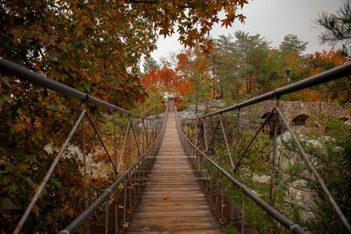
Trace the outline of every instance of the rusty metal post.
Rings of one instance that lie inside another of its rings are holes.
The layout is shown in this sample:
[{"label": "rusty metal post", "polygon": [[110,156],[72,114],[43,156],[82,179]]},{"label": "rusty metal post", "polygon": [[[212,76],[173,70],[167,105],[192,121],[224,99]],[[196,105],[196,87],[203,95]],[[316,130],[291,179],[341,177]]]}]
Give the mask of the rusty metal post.
[{"label": "rusty metal post", "polygon": [[108,229],[109,221],[109,199],[106,200],[105,209],[105,234],[108,234],[109,232],[109,227]]}]

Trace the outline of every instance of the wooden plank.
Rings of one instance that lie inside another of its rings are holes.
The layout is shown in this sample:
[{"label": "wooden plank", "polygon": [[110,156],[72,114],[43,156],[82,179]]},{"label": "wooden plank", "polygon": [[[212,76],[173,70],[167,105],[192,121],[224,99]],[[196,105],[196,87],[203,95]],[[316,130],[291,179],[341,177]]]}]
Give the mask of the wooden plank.
[{"label": "wooden plank", "polygon": [[[211,229],[207,229],[205,230],[187,231],[176,231],[171,233],[182,234],[213,234],[217,234],[222,233],[221,230],[216,229],[210,230]],[[129,232],[127,233],[134,234],[146,233],[149,234],[157,234],[164,233],[162,234],[167,234],[170,232],[165,232],[149,231],[149,229],[145,229],[144,231],[136,232]]]},{"label": "wooden plank", "polygon": [[[165,186],[158,185],[157,187],[153,186],[145,190],[147,191],[144,192],[157,192],[161,191],[168,192],[172,192],[174,191],[174,187],[163,185]],[[201,192],[202,190],[197,187],[196,187],[192,185],[187,185],[189,186],[179,187],[176,188],[177,192],[184,192],[188,191],[195,192]]]},{"label": "wooden plank", "polygon": [[197,233],[212,234],[222,233],[220,226],[211,212],[205,196],[195,178],[191,169],[188,158],[185,154],[181,146],[175,127],[174,113],[169,113],[165,136],[155,163],[150,182],[143,195],[140,203],[132,220],[127,230],[127,233],[187,233]]},{"label": "wooden plank", "polygon": [[147,206],[154,207],[167,207],[167,206],[171,207],[175,206],[179,207],[183,207],[200,206],[207,206],[208,209],[208,205],[207,201],[203,200],[201,200],[195,203],[192,200],[188,201],[184,201],[180,202],[176,201],[165,200],[161,202],[158,200],[154,200],[156,201],[151,201],[144,204],[142,205],[144,206],[139,206],[138,211],[142,209],[144,207],[149,207]]},{"label": "wooden plank", "polygon": [[180,221],[173,221],[173,223],[164,224],[160,223],[162,222],[158,219],[152,221],[148,221],[148,223],[139,223],[131,224],[130,228],[127,230],[134,231],[140,231],[147,230],[165,233],[165,232],[172,233],[179,231],[191,231],[207,229],[214,229],[214,224],[205,222],[207,221],[205,220],[200,220],[200,222],[196,223],[188,223]]},{"label": "wooden plank", "polygon": [[167,205],[163,206],[155,206],[157,207],[151,206],[146,206],[140,207],[138,212],[142,213],[159,212],[164,212],[166,207],[170,209],[173,209],[177,211],[191,211],[195,210],[200,211],[205,211],[209,212],[207,204],[199,205],[190,204],[187,206],[182,206],[178,203],[178,205],[176,205],[177,203],[168,203]]}]

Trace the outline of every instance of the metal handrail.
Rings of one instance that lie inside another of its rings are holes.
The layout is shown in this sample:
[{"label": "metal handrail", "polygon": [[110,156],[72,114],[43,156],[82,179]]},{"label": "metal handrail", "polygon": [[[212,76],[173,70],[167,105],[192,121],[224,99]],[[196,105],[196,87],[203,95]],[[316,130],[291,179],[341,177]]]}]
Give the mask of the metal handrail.
[{"label": "metal handrail", "polygon": [[14,76],[23,80],[25,80],[37,85],[56,91],[64,95],[76,98],[82,101],[93,105],[102,107],[107,109],[116,111],[123,114],[137,117],[138,116],[127,110],[110,103],[104,101],[87,93],[85,93],[54,80],[46,77],[27,68],[15,63],[8,60],[0,57],[0,71],[3,73]]},{"label": "metal handrail", "polygon": [[321,73],[302,80],[289,85],[284,86],[250,99],[244,101],[235,105],[207,114],[197,117],[192,119],[200,118],[204,118],[224,113],[235,110],[238,110],[244,107],[250,106],[261,102],[275,98],[278,99],[282,96],[288,94],[304,89],[335,80],[351,74],[351,61],[345,64],[326,71]]},{"label": "metal handrail", "polygon": [[302,234],[306,233],[298,224],[288,218],[282,213],[269,204],[259,197],[254,193],[247,187],[241,183],[232,175],[224,169],[212,159],[209,157],[197,147],[189,140],[181,129],[180,122],[176,106],[175,108],[176,116],[176,120],[177,130],[180,137],[184,149],[186,144],[187,144],[198,153],[199,153],[201,157],[207,161],[213,166],[225,177],[234,185],[238,188],[248,197],[253,201],[273,218],[293,233]]}]

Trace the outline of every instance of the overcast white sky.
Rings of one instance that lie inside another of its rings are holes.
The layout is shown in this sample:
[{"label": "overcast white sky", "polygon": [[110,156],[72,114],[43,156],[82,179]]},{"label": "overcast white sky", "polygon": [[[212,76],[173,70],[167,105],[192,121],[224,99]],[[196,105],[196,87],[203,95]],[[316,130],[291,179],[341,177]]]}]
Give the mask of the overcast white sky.
[{"label": "overcast white sky", "polygon": [[[324,49],[329,49],[330,47],[326,45],[320,45],[318,36],[323,29],[312,22],[318,18],[318,14],[322,12],[334,13],[347,0],[259,0],[249,0],[249,4],[244,7],[243,12],[247,18],[245,24],[235,23],[234,26],[226,29],[217,25],[213,29],[210,34],[214,38],[218,38],[219,35],[225,35],[232,34],[238,30],[242,30],[251,34],[259,34],[267,40],[271,42],[271,47],[278,47],[284,36],[290,33],[295,34],[302,40],[308,42],[306,53],[311,53]],[[183,48],[177,40],[178,35],[174,35],[165,39],[161,37],[158,41],[158,49],[152,53],[152,57],[157,60],[170,57],[170,53],[177,53]]]}]

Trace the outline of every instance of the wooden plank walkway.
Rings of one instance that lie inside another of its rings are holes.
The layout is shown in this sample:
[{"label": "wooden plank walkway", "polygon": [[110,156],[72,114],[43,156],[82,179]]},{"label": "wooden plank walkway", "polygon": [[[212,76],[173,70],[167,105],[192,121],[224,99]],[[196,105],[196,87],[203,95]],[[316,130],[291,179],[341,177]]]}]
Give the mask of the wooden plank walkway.
[{"label": "wooden plank walkway", "polygon": [[211,212],[205,196],[192,173],[187,157],[184,152],[177,133],[174,113],[169,112],[165,135],[151,175],[151,180],[144,193],[134,216],[127,230],[127,233],[202,233],[207,234],[218,233],[222,233],[220,226]]}]

